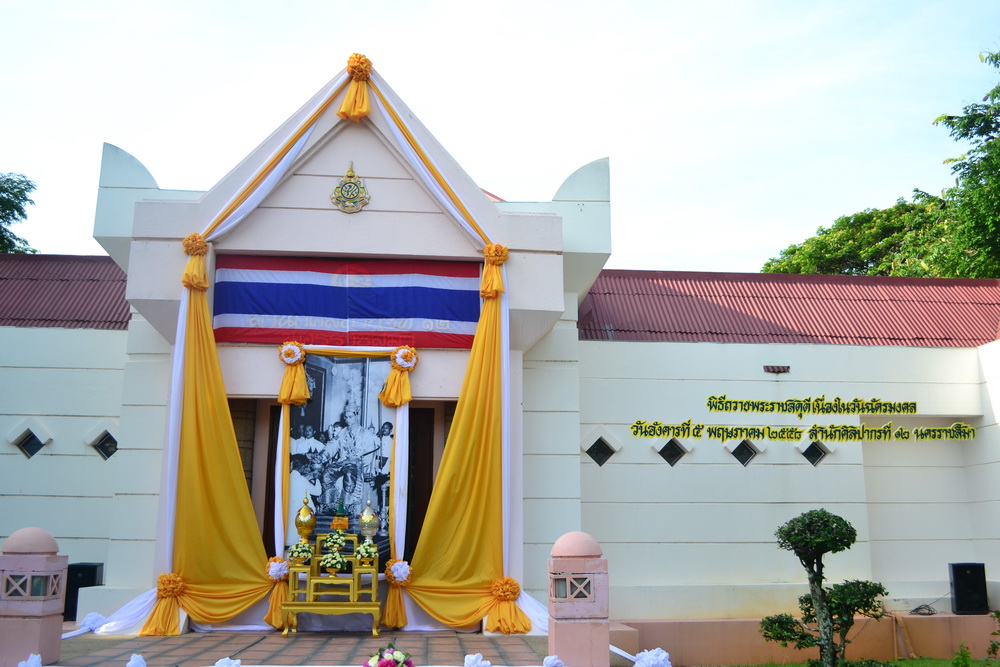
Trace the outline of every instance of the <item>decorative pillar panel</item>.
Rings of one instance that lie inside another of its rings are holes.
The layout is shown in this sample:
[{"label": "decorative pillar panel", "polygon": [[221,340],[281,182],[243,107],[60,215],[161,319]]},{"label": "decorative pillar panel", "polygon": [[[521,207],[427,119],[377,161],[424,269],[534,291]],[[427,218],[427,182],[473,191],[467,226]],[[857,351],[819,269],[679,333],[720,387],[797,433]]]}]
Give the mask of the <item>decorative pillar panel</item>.
[{"label": "decorative pillar panel", "polygon": [[610,637],[609,622],[609,585],[607,560],[603,558],[601,548],[594,538],[586,533],[575,531],[563,535],[553,545],[549,562],[549,620],[548,654],[558,656],[567,665],[574,667],[608,667],[610,663],[609,654]]},{"label": "decorative pillar panel", "polygon": [[40,528],[28,527],[16,531],[7,538],[0,554],[0,667],[15,667],[32,654],[40,654],[43,665],[58,662],[61,652],[61,636],[68,564],[68,557],[57,555],[58,544],[48,532]]}]

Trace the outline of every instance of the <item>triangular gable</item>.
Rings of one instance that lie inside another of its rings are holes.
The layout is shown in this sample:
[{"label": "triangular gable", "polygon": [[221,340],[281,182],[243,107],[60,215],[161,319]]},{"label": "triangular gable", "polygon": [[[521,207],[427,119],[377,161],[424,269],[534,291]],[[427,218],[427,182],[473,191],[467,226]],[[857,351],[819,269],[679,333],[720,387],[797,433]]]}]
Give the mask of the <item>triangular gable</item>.
[{"label": "triangular gable", "polygon": [[[359,177],[375,179],[387,189],[378,195],[388,208],[379,210],[377,202],[363,213],[376,211],[391,214],[393,206],[415,205],[406,213],[444,215],[466,239],[460,254],[472,259],[491,241],[486,228],[496,227],[497,211],[478,187],[426,130],[374,71],[369,82],[375,92],[370,114],[358,121],[340,118],[336,113],[348,92],[349,77],[344,72],[334,79],[214,188],[202,201],[210,211],[215,203],[219,211],[212,220],[207,220],[202,234],[224,252],[229,245],[249,250],[260,244],[258,225],[268,228],[273,242],[266,247],[271,252],[295,252],[295,247],[285,247],[276,236],[273,220],[267,208],[289,210],[281,206],[291,201],[298,204],[299,211],[311,210],[315,218],[330,212],[329,194],[354,160],[370,159],[370,172],[357,165]],[[245,231],[237,232],[249,216],[255,220]],[[378,234],[377,216],[366,217],[377,221],[367,228]],[[396,254],[395,248],[382,250],[387,254]],[[348,223],[357,228],[357,220]]]}]

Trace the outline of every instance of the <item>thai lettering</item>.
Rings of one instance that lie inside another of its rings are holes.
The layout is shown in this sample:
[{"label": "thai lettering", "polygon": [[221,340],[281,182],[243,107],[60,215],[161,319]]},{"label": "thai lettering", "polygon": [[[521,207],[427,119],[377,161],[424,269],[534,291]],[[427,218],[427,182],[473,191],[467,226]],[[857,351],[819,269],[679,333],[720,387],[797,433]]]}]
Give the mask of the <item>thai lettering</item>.
[{"label": "thai lettering", "polygon": [[726,395],[714,395],[707,398],[706,406],[710,412],[734,412],[792,414],[801,419],[808,414],[829,415],[892,414],[917,414],[917,403],[913,401],[884,401],[879,398],[866,399],[856,398],[849,401],[836,397],[828,401],[825,396],[801,398],[792,398],[779,401],[731,399]]},{"label": "thai lettering", "polygon": [[658,421],[650,423],[640,420],[638,420],[631,425],[631,429],[633,436],[637,437],[660,438],[665,437],[688,438],[692,436],[692,420],[688,419],[685,423],[676,425],[664,424]]},{"label": "thai lettering", "polygon": [[948,427],[921,427],[910,430],[904,427],[894,427],[891,420],[880,427],[864,425],[840,424],[814,424],[807,429],[803,427],[762,425],[755,426],[707,425],[689,420],[679,424],[668,424],[657,421],[636,420],[629,426],[632,436],[642,438],[669,438],[698,439],[705,438],[725,441],[746,439],[764,441],[800,442],[805,434],[809,439],[830,442],[884,442],[918,440],[956,440],[963,441],[974,440],[978,434],[975,428],[963,422],[957,422]]},{"label": "thai lettering", "polygon": [[959,440],[964,441],[976,439],[976,429],[967,424],[961,422],[957,422],[948,427],[924,427],[913,429],[913,434],[916,440],[920,441],[925,440]]}]

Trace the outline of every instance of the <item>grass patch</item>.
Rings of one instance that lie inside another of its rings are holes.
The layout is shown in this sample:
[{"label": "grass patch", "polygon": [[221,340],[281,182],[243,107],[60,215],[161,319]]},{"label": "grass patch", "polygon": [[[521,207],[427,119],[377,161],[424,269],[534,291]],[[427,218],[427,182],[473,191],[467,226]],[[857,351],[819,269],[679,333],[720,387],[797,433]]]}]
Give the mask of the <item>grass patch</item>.
[{"label": "grass patch", "polygon": [[[918,658],[912,659],[901,659],[893,661],[889,661],[901,667],[952,667],[952,659]],[[764,665],[737,665],[728,667],[809,667],[807,663],[768,663]],[[989,659],[974,659],[970,661],[971,667],[1000,667],[1000,661]]]}]

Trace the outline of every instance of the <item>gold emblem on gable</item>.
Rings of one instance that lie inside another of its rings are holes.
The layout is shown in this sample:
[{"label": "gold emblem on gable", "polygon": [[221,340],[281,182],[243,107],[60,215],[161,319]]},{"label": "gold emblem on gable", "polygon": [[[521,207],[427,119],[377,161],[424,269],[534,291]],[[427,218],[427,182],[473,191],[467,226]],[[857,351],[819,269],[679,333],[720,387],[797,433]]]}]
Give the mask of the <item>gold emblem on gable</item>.
[{"label": "gold emblem on gable", "polygon": [[347,172],[330,196],[331,202],[343,212],[352,213],[359,211],[371,200],[363,180],[357,177],[353,169],[353,161],[351,161]]}]

